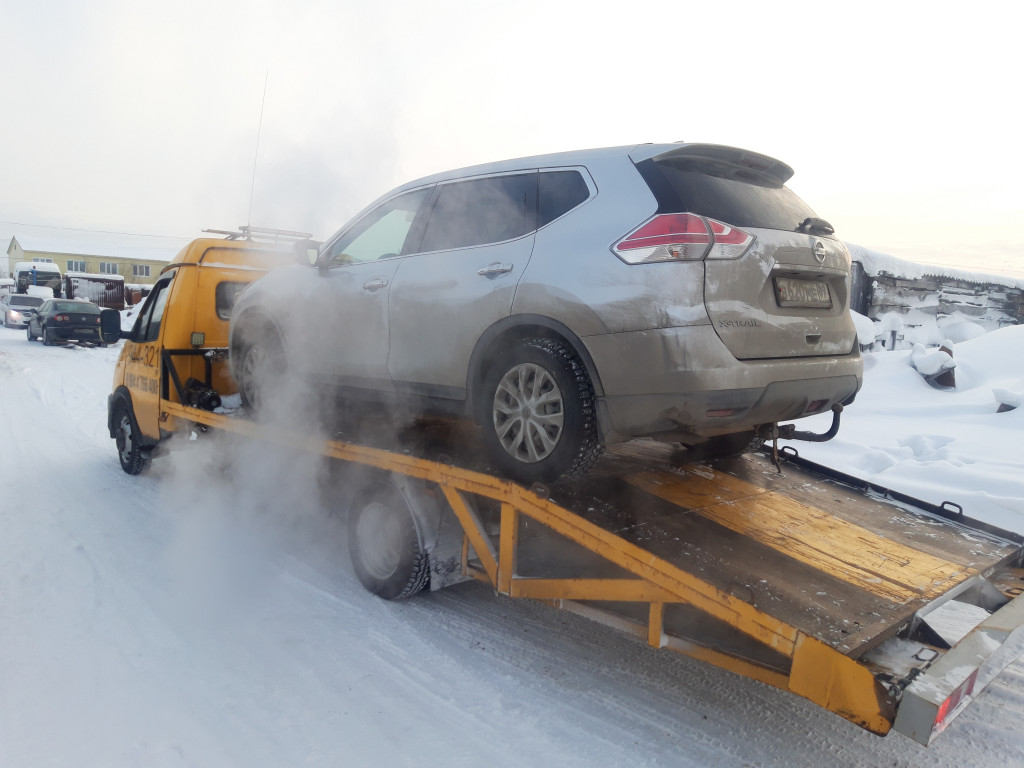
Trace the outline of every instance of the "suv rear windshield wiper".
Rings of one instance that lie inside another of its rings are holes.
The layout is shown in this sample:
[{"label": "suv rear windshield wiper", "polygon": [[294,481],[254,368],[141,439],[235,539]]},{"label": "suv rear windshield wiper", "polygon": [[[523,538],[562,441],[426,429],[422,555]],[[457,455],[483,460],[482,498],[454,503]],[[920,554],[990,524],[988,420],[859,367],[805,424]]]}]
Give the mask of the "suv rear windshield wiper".
[{"label": "suv rear windshield wiper", "polygon": [[814,234],[823,234],[830,235],[834,234],[834,227],[824,219],[812,217],[807,217],[796,229],[796,231]]}]

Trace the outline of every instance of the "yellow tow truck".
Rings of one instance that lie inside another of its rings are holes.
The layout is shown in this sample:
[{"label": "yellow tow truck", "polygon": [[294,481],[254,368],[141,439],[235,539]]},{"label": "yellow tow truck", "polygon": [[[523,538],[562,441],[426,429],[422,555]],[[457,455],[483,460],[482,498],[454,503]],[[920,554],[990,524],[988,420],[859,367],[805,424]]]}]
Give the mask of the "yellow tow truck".
[{"label": "yellow tow truck", "polygon": [[[895,730],[925,745],[947,727],[989,681],[1024,652],[1024,537],[971,519],[955,503],[929,504],[808,463],[787,447],[777,457],[749,454],[680,465],[657,443],[637,441],[611,451],[586,479],[526,489],[478,465],[470,431],[424,426],[424,435],[351,441],[267,426],[221,404],[237,390],[227,367],[228,324],[234,299],[246,285],[305,246],[302,233],[244,228],[220,238],[200,238],[189,245],[162,272],[130,331],[120,332],[120,314],[105,310],[102,324],[108,341],[125,338],[108,404],[108,424],[123,470],[135,475],[177,435],[223,432],[312,454],[371,477],[358,491],[335,501],[347,518],[353,566],[364,587],[386,599],[408,598],[424,588],[440,589],[468,579],[483,580],[508,597],[538,599],[625,631],[656,647],[676,651],[799,695],[879,735]],[[974,629],[951,639],[943,629],[943,613],[959,608],[975,613]]]}]

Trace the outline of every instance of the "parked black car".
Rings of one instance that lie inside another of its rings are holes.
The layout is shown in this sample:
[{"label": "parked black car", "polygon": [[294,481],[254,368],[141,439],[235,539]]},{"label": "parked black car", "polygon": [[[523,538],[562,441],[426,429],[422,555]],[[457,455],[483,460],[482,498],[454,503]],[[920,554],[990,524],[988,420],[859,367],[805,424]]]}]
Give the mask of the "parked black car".
[{"label": "parked black car", "polygon": [[80,300],[54,299],[44,302],[29,320],[26,329],[28,341],[34,341],[41,336],[44,346],[74,340],[81,342],[90,342],[106,346],[102,341],[100,333],[100,308],[91,302]]}]

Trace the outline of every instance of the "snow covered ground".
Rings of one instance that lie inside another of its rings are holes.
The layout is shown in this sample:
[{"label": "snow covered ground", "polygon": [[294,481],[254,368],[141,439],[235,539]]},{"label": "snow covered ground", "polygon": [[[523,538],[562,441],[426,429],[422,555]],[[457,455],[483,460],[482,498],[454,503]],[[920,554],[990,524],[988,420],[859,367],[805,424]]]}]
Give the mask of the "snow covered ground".
[{"label": "snow covered ground", "polygon": [[[4,768],[178,766],[588,766],[915,766],[969,768],[1024,765],[1024,662],[1016,662],[927,750],[898,735],[877,738],[802,699],[637,641],[538,603],[503,599],[476,582],[394,604],[369,596],[350,572],[340,524],[320,510],[310,461],[271,450],[244,451],[221,460],[209,445],[159,461],[139,478],[122,474],[106,429],[106,398],[118,349],[44,347],[26,342],[24,332],[0,328],[0,765]],[[1024,462],[1020,450],[1024,408],[997,414],[997,391],[1024,393],[1024,328],[1007,328],[955,346],[957,390],[932,390],[909,365],[910,351],[868,355],[865,386],[832,444],[796,444],[809,457],[933,501],[955,500],[971,515],[1024,532]]]}]

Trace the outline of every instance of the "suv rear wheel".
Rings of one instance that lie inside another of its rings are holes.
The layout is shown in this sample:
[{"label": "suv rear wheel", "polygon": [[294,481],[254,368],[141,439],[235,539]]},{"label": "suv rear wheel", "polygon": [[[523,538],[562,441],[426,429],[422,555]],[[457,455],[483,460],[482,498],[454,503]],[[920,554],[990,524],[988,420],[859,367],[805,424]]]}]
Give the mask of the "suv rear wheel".
[{"label": "suv rear wheel", "polygon": [[477,412],[492,461],[509,477],[527,484],[579,477],[585,474],[601,454],[602,448],[597,432],[596,403],[593,387],[585,368],[575,353],[562,341],[540,338],[516,340],[490,369],[483,380]]}]

